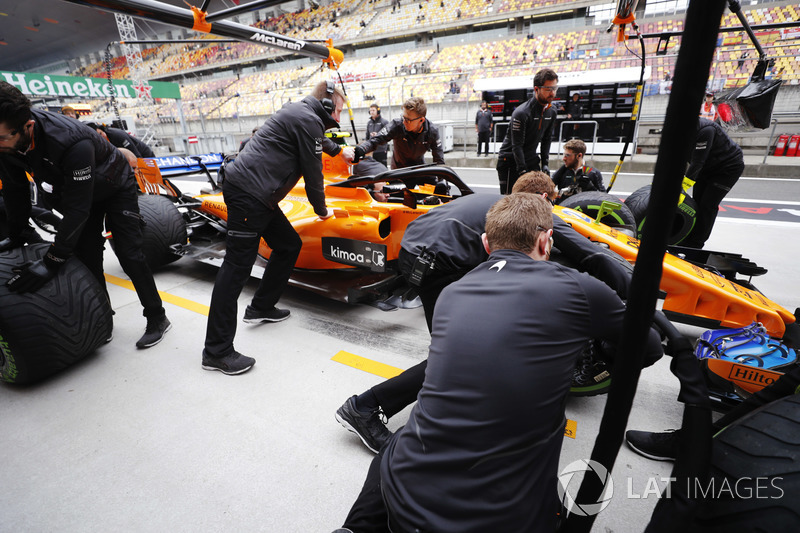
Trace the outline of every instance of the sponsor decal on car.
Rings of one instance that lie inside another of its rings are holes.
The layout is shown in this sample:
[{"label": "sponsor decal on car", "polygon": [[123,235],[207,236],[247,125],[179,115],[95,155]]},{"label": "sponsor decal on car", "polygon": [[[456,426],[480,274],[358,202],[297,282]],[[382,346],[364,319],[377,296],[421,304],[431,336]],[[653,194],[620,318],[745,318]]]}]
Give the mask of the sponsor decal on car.
[{"label": "sponsor decal on car", "polygon": [[387,250],[385,245],[365,241],[331,237],[322,237],[322,253],[324,258],[331,261],[339,263],[367,268],[374,272],[384,272],[386,268],[386,264]]}]

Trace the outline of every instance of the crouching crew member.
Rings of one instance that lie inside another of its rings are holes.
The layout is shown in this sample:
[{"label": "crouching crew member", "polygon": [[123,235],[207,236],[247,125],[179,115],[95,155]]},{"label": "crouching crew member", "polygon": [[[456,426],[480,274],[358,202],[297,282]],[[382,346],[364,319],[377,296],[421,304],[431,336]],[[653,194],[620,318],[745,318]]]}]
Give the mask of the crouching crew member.
[{"label": "crouching crew member", "polygon": [[[395,531],[475,531],[554,532],[560,505],[556,489],[559,456],[564,434],[566,398],[577,356],[590,339],[600,337],[616,344],[622,335],[625,306],[616,294],[600,280],[548,261],[553,224],[550,204],[540,196],[520,192],[501,199],[488,211],[483,241],[490,254],[487,260],[441,292],[434,315],[433,330],[424,384],[406,425],[394,435],[372,463],[364,487],[343,526],[356,533],[371,531]],[[662,354],[658,332],[650,330],[646,360],[650,364]]]},{"label": "crouching crew member", "polygon": [[552,179],[559,192],[567,188],[572,194],[580,192],[593,191],[606,192],[603,182],[602,174],[595,168],[585,166],[584,161],[586,150],[586,144],[581,139],[571,139],[565,143],[563,159],[564,165],[556,171]]},{"label": "crouching crew member", "polygon": [[105,287],[103,271],[103,222],[114,235],[114,250],[125,273],[130,277],[147,317],[146,332],[135,345],[140,348],[146,348],[160,342],[171,326],[167,318],[151,272],[142,251],[142,219],[139,213],[136,181],[126,160],[120,152],[89,127],[63,115],[31,108],[31,102],[15,86],[0,81],[0,168],[3,178],[3,190],[9,222],[9,237],[0,243],[0,251],[23,245],[21,235],[31,211],[31,193],[26,171],[30,173],[39,188],[46,193],[48,202],[64,216],[54,241],[44,258],[23,266],[20,273],[7,282],[11,290],[21,292],[35,292],[53,278],[67,259],[74,254],[86,265],[101,285]]}]

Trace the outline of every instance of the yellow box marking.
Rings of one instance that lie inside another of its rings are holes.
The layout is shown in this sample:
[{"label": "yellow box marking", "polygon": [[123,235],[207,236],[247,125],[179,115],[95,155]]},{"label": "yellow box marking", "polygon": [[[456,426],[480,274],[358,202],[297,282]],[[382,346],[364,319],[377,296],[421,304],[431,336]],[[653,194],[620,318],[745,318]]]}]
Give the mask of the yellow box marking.
[{"label": "yellow box marking", "polygon": [[567,419],[564,435],[571,438],[575,439],[577,431],[577,422],[573,420]]},{"label": "yellow box marking", "polygon": [[[183,308],[208,317],[209,307],[187,299],[164,292],[159,291],[159,295],[163,301]],[[131,281],[127,280],[108,274],[104,274],[107,282],[130,290],[135,291],[135,289]]]},{"label": "yellow box marking", "polygon": [[332,360],[351,367],[385,378],[391,378],[399,374],[404,370],[375,361],[344,351],[339,351],[332,359]]}]

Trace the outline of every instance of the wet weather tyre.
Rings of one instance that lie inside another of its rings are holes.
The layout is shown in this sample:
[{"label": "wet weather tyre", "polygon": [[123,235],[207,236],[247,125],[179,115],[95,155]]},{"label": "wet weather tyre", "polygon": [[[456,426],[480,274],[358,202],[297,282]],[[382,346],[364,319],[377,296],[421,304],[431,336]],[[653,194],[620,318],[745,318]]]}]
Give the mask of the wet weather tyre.
[{"label": "wet weather tyre", "polygon": [[[696,222],[697,205],[694,199],[686,194],[683,201],[676,209],[668,239],[668,245],[676,245],[683,241],[691,232]],[[644,224],[652,186],[648,185],[633,192],[625,201],[636,221],[636,230],[637,238],[641,239]]]},{"label": "wet weather tyre", "polygon": [[110,337],[113,327],[111,309],[104,289],[81,262],[75,258],[68,260],[55,277],[36,292],[20,294],[8,290],[5,283],[14,275],[11,268],[42,257],[50,244],[36,244],[0,253],[0,380],[20,384],[27,384],[39,381],[86,357]]},{"label": "wet weather tyre", "polygon": [[632,230],[635,225],[635,220],[628,207],[618,198],[609,194],[596,191],[590,191],[577,194],[569,197],[559,204],[560,206],[570,208],[583,213],[592,218],[596,218],[600,211],[602,202],[607,201],[621,203],[621,208],[603,217],[600,222],[612,227],[629,226]]},{"label": "wet weather tyre", "polygon": [[792,395],[773,402],[734,422],[714,438],[711,468],[711,478],[705,489],[713,488],[713,492],[701,502],[695,518],[695,526],[691,531],[710,533],[738,531],[796,531],[800,520],[800,450],[800,396]]},{"label": "wet weather tyre", "polygon": [[143,232],[143,250],[149,267],[153,270],[175,261],[182,256],[172,251],[171,246],[178,244],[182,245],[187,243],[187,230],[185,221],[174,203],[164,196],[156,195],[139,195],[139,202],[140,213],[146,223]]}]

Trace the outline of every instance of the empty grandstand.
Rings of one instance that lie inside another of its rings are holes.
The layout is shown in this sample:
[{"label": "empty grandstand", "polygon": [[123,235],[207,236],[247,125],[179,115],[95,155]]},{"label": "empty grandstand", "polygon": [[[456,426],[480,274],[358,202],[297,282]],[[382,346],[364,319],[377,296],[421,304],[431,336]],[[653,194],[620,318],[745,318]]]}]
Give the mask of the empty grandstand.
[{"label": "empty grandstand", "polygon": [[[155,132],[166,150],[182,152],[191,148],[178,141],[187,131],[203,134],[206,150],[233,150],[250,129],[287,102],[302,98],[317,80],[342,77],[357,118],[357,128],[363,128],[369,104],[379,102],[390,117],[402,101],[412,95],[423,97],[429,105],[429,118],[466,126],[482,95],[475,85],[477,79],[530,76],[545,65],[561,73],[639,67],[638,47],[615,42],[606,30],[616,3],[593,0],[351,0],[306,3],[301,0],[249,14],[252,25],[301,40],[331,39],[346,55],[338,73],[323,69],[319,61],[252,44],[221,42],[182,30],[183,43],[142,46],[144,69],[150,80],[178,82],[181,86],[181,100],[156,100],[153,107],[140,107],[135,99],[119,98],[119,105],[126,112],[159,119]],[[744,32],[721,33],[715,64],[710,76],[710,86],[717,90],[744,85],[752,72],[758,57]],[[797,85],[800,77],[799,29],[781,28],[755,32],[770,57],[775,59],[767,76],[782,78],[787,85]],[[687,0],[651,0],[640,3],[637,19],[643,34],[681,31]],[[647,39],[647,63],[651,71],[644,95],[667,94],[681,38],[677,35],[657,54],[658,39]],[[742,8],[751,25],[798,21],[798,3],[760,1]],[[103,78],[109,65],[112,77],[125,78],[129,75],[124,56],[112,58],[111,64],[77,57],[73,74]],[[108,98],[84,102],[99,110],[112,111]],[[728,12],[723,21],[724,28],[738,26],[738,19]],[[645,112],[659,113],[645,101]]]}]

